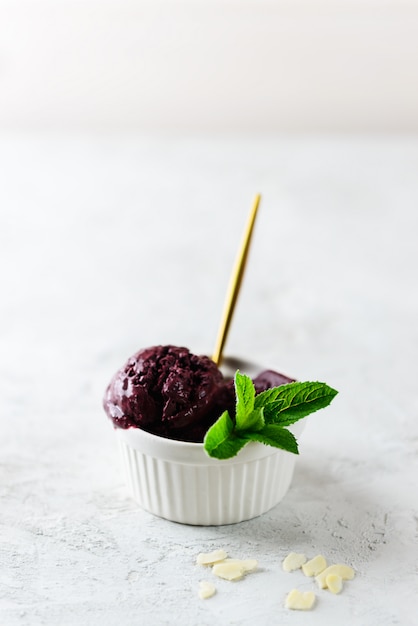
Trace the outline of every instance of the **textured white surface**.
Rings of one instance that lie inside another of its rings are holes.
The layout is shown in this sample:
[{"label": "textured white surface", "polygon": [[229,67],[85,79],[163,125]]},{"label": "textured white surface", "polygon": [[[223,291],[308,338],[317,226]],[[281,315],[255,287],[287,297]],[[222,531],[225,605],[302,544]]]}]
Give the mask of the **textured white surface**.
[{"label": "textured white surface", "polygon": [[[417,313],[418,139],[211,139],[169,140],[135,137],[2,137],[0,144],[1,407],[0,472],[0,620],[2,625],[88,626],[254,624],[336,623],[363,626],[416,624],[418,518]],[[103,390],[113,372],[135,349],[158,342],[184,344],[198,352],[212,350],[231,266],[252,197],[258,190],[264,194],[248,271],[227,348],[229,353],[250,357],[302,379],[321,378],[341,391],[333,406],[311,419],[301,440],[301,451],[291,488],[282,503],[264,516],[238,525],[218,527],[188,527],[158,519],[140,510],[127,496],[117,462],[115,436],[100,407]],[[351,564],[358,573],[338,597],[319,590],[316,609],[304,617],[283,608],[286,595],[294,586],[306,592],[316,586],[299,572],[284,573],[280,561],[291,551],[325,555],[329,561]],[[257,558],[261,569],[238,583],[216,580],[218,593],[206,602],[198,598],[198,583],[211,575],[194,564],[197,553],[224,547],[234,558]]]}]

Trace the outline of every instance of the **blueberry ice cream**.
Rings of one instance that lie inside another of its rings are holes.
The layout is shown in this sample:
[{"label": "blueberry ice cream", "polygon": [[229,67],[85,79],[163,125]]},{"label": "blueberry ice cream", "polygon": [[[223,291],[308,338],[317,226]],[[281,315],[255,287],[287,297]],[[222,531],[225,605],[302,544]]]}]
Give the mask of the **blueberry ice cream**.
[{"label": "blueberry ice cream", "polygon": [[[131,357],[123,367],[115,374],[106,391],[103,404],[106,412],[116,427],[125,429],[135,427],[164,437],[185,441],[202,442],[208,429],[226,409],[234,416],[235,396],[233,381],[226,379],[216,365],[209,357],[193,355],[187,348],[168,345],[153,347],[141,350]],[[269,370],[258,375],[254,380],[257,393],[269,388],[290,382],[294,380]]]}]

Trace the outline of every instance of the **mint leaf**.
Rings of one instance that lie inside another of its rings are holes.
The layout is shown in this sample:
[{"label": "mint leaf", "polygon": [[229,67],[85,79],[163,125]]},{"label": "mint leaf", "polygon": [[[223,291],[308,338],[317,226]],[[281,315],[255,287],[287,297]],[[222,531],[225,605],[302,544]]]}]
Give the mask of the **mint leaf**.
[{"label": "mint leaf", "polygon": [[267,390],[256,395],[254,384],[250,378],[237,371],[235,375],[236,407],[235,423],[226,410],[207,432],[204,441],[204,448],[209,456],[220,459],[226,459],[234,456],[250,441],[258,442],[298,454],[298,444],[293,434],[285,427],[314,412],[329,405],[332,400],[338,392],[324,383],[318,382],[294,382]]},{"label": "mint leaf", "polygon": [[261,392],[255,396],[255,402],[254,406],[257,408],[263,407],[268,403],[273,402],[276,398],[281,387],[274,387]]},{"label": "mint leaf", "polygon": [[242,374],[237,370],[234,381],[237,401],[236,406],[236,423],[237,429],[242,430],[247,428],[248,419],[254,408],[255,394],[255,387],[250,377]]},{"label": "mint leaf", "polygon": [[248,430],[251,431],[258,431],[262,429],[265,425],[264,414],[263,416],[264,410],[263,408],[259,408],[254,410],[249,414],[245,420],[245,428],[238,428],[238,424],[236,427],[237,432],[244,432]]},{"label": "mint leaf", "polygon": [[338,392],[324,383],[318,382],[293,382],[276,388],[278,392],[274,401],[267,404],[264,409],[264,415],[266,424],[279,424],[282,426],[287,426],[312,413],[329,405]]},{"label": "mint leaf", "polygon": [[211,427],[207,432],[204,439],[204,448],[209,456],[219,459],[225,459],[235,456],[239,451],[248,441],[244,438],[237,437],[234,432],[234,424],[227,411],[225,411]]},{"label": "mint leaf", "polygon": [[217,446],[209,451],[209,450],[205,448],[208,453],[210,457],[216,458],[220,460],[224,460],[236,456],[241,449],[248,443],[248,439],[244,437],[238,437],[234,434],[231,438],[227,439],[222,442],[218,443]]},{"label": "mint leaf", "polygon": [[257,432],[249,432],[245,434],[247,438],[252,441],[257,441],[261,443],[285,450],[293,453],[298,454],[298,444],[293,434],[289,430],[277,425],[266,425],[264,428]]},{"label": "mint leaf", "polygon": [[[264,406],[263,412],[265,417],[265,423],[268,424],[279,423],[280,419],[280,414],[279,416],[280,411],[284,404],[282,400],[270,402]],[[284,426],[287,424],[281,424]]]}]

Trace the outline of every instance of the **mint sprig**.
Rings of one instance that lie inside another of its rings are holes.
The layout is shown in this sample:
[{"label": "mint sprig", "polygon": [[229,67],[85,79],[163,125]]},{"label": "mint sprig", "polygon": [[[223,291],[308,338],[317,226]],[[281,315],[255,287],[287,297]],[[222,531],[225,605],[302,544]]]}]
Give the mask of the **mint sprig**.
[{"label": "mint sprig", "polygon": [[298,454],[298,445],[294,436],[286,427],[314,412],[329,405],[332,400],[338,392],[324,383],[318,382],[296,382],[269,389],[257,395],[253,382],[248,376],[242,374],[237,370],[234,380],[236,399],[235,421],[226,410],[207,432],[204,441],[204,448],[209,456],[219,459],[225,459],[233,457],[250,441],[255,441]]}]

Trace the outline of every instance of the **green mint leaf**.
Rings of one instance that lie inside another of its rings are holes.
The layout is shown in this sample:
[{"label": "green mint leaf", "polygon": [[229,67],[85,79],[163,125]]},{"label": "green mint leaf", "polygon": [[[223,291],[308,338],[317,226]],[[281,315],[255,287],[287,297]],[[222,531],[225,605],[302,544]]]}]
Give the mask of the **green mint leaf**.
[{"label": "green mint leaf", "polygon": [[287,426],[303,418],[312,413],[329,405],[338,392],[324,383],[318,382],[293,382],[276,388],[278,392],[274,401],[267,404],[264,408],[264,416],[266,424],[276,424],[282,426]]},{"label": "green mint leaf", "polygon": [[257,432],[249,432],[245,435],[250,441],[255,441],[291,452],[298,455],[298,444],[293,434],[288,430],[279,425],[265,425],[264,428]]},{"label": "green mint leaf", "polygon": [[227,411],[225,411],[211,427],[207,432],[204,439],[204,448],[209,456],[219,459],[226,459],[235,456],[243,446],[247,444],[247,439],[236,436],[234,432],[234,424]]},{"label": "green mint leaf", "polygon": [[244,437],[239,437],[232,435],[230,439],[225,440],[222,442],[218,443],[218,445],[210,451],[206,450],[211,457],[221,460],[224,460],[236,456],[241,449],[248,443],[248,439]]},{"label": "green mint leaf", "polygon": [[[282,399],[277,401],[270,402],[265,405],[263,411],[265,419],[265,423],[268,424],[280,423],[280,411],[283,407],[284,403]],[[286,424],[280,424],[284,426]]]},{"label": "green mint leaf", "polygon": [[256,395],[255,400],[255,405],[254,403],[255,408],[265,407],[269,403],[275,401],[279,391],[281,387],[275,387],[266,390]]},{"label": "green mint leaf", "polygon": [[255,387],[250,377],[242,374],[237,370],[234,381],[237,401],[236,406],[236,426],[238,430],[243,430],[247,428],[247,421],[254,408],[255,396]]},{"label": "green mint leaf", "polygon": [[256,395],[254,384],[250,378],[237,371],[235,375],[236,407],[236,414],[235,423],[226,410],[207,432],[204,441],[204,448],[209,456],[219,459],[225,459],[233,457],[250,441],[258,442],[298,454],[298,444],[293,434],[285,427],[314,412],[329,405],[332,400],[338,392],[324,383],[318,382],[295,382],[270,389]]},{"label": "green mint leaf", "polygon": [[237,424],[236,429],[238,433],[249,431],[258,431],[262,429],[265,425],[264,414],[264,408],[260,408],[254,410],[249,414],[245,420],[245,428],[239,428]]}]

